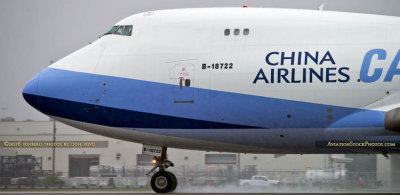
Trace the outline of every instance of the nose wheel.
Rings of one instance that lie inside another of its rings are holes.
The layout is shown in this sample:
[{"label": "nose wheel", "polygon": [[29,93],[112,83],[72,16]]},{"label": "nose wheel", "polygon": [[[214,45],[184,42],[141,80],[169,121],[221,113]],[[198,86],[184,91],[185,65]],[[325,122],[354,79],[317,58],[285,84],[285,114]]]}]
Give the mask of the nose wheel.
[{"label": "nose wheel", "polygon": [[172,192],[176,189],[177,185],[177,180],[176,176],[172,173],[168,171],[164,170],[171,166],[173,167],[174,165],[172,162],[166,159],[166,152],[167,148],[166,147],[162,147],[162,152],[161,157],[154,157],[155,162],[156,160],[155,166],[145,175],[148,175],[153,172],[158,168],[160,169],[152,175],[151,180],[151,186],[153,190],[157,193],[165,193]]}]

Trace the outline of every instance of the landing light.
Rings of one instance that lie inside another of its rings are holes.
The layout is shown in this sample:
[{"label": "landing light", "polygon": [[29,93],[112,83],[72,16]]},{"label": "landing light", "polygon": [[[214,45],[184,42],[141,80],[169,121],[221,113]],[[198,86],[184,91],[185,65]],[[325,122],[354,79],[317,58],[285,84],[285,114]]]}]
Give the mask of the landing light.
[{"label": "landing light", "polygon": [[158,157],[154,156],[152,162],[154,164],[158,163],[157,162],[157,158]]}]

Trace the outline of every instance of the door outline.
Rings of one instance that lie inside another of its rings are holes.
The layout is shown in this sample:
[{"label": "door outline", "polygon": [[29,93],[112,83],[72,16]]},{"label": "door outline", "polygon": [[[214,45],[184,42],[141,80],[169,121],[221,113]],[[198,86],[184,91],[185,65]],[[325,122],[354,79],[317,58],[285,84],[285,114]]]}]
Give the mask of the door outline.
[{"label": "door outline", "polygon": [[181,63],[179,64],[175,64],[174,66],[173,85],[173,89],[174,103],[194,103],[194,90],[193,86],[194,80],[194,68],[193,64],[189,63]]}]

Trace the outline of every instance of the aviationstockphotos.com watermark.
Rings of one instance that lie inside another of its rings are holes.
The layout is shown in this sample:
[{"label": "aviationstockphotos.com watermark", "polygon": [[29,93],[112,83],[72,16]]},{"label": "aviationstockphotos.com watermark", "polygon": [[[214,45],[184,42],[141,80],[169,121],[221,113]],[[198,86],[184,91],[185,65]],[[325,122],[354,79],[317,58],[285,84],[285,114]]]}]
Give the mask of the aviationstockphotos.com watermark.
[{"label": "aviationstockphotos.com watermark", "polygon": [[400,145],[400,144],[396,142],[392,142],[374,141],[320,141],[322,142],[317,142],[317,146],[322,147],[399,147]]}]

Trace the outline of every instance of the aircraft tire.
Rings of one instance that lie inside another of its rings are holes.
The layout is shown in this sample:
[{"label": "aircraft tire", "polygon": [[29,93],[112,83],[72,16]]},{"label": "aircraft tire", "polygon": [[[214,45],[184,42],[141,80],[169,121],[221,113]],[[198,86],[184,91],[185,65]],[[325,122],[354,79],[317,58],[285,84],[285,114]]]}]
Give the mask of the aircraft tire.
[{"label": "aircraft tire", "polygon": [[170,191],[168,192],[172,192],[176,189],[177,185],[177,178],[176,177],[172,172],[166,171],[167,173],[171,175],[172,179],[173,185]]},{"label": "aircraft tire", "polygon": [[173,182],[173,178],[171,174],[166,171],[158,171],[152,176],[151,181],[151,186],[153,190],[157,193],[165,193],[170,192],[176,182]]}]

